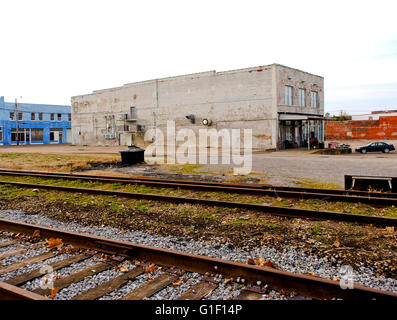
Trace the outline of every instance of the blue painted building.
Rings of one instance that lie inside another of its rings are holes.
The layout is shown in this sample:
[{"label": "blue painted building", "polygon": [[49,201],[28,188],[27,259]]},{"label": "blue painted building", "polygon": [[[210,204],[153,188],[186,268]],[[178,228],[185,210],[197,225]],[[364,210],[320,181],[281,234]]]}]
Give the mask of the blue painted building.
[{"label": "blue painted building", "polygon": [[4,97],[0,95],[0,145],[16,145],[18,140],[20,145],[29,144],[41,144],[64,143],[69,142],[71,123],[71,107],[64,105],[49,105],[22,103],[17,103],[18,114],[16,111],[16,106],[15,102],[5,102]]}]

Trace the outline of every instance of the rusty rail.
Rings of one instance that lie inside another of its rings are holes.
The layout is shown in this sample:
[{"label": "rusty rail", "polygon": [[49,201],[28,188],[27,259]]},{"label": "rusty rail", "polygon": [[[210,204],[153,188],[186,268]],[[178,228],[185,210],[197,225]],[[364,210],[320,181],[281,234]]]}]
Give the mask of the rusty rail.
[{"label": "rusty rail", "polygon": [[139,184],[148,185],[154,187],[178,188],[212,192],[240,193],[244,194],[291,198],[317,199],[328,201],[336,201],[358,203],[363,203],[382,206],[387,206],[396,205],[397,201],[397,194],[393,193],[369,192],[348,190],[337,190],[274,186],[262,184],[243,184],[223,183],[196,181],[162,179],[142,177],[125,178],[121,177],[110,177],[74,174],[47,172],[0,169],[0,175],[21,176],[30,176],[42,178],[56,178],[68,180],[81,180],[105,183]]},{"label": "rusty rail", "polygon": [[101,251],[105,253],[114,254],[129,258],[136,258],[150,261],[156,264],[172,267],[177,267],[190,272],[221,274],[226,277],[241,277],[251,284],[261,281],[267,284],[271,289],[282,290],[287,293],[293,292],[297,294],[315,299],[338,299],[369,300],[373,299],[382,300],[397,300],[396,293],[369,288],[356,284],[353,289],[342,289],[338,281],[334,281],[312,276],[291,273],[267,267],[262,267],[208,257],[141,245],[123,241],[119,241],[41,226],[0,219],[0,230],[17,233],[22,233],[30,236],[38,230],[41,238],[61,238],[64,243],[70,244],[75,247]]},{"label": "rusty rail", "polygon": [[153,194],[116,191],[84,188],[70,187],[39,184],[35,184],[18,182],[6,182],[0,181],[0,184],[9,185],[26,188],[33,188],[68,192],[89,194],[139,199],[177,203],[190,203],[200,205],[205,205],[222,207],[237,208],[260,211],[265,214],[293,218],[304,218],[316,220],[330,220],[359,223],[364,224],[370,224],[380,226],[392,226],[397,227],[397,219],[391,218],[343,213],[339,213],[327,211],[319,211],[303,209],[290,208],[256,204],[238,202],[234,202],[183,197],[169,196]]}]

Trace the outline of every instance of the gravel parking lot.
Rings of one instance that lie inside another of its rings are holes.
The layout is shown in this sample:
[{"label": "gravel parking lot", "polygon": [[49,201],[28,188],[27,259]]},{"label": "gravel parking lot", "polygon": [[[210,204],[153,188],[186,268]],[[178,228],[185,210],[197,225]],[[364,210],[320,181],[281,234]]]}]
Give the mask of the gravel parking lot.
[{"label": "gravel parking lot", "polygon": [[[380,152],[362,155],[354,152],[355,147],[369,143],[371,141],[364,140],[344,141],[337,142],[350,145],[353,149],[353,153],[344,155],[329,155],[313,154],[313,150],[309,151],[304,149],[285,150],[276,152],[253,152],[252,157],[252,169],[249,176],[259,181],[276,185],[296,186],[302,183],[301,179],[306,179],[323,184],[330,184],[340,187],[344,187],[344,174],[364,175],[397,176],[397,151],[386,154]],[[190,174],[195,176],[199,174],[204,178],[221,181],[229,179],[233,176],[233,169],[241,167],[241,165],[235,165],[232,156],[230,164],[209,164],[201,165],[187,173],[183,169],[179,171],[174,165],[146,166],[141,165],[124,168],[99,168],[99,170],[114,171],[131,174],[146,175],[154,175],[164,177],[170,176],[174,178],[184,178]],[[87,154],[118,154],[120,150],[126,150],[126,146],[115,146],[111,147],[101,146],[44,145],[28,145],[24,146],[0,146],[0,152],[23,153]],[[386,141],[392,143],[397,147],[397,141]],[[222,162],[219,151],[219,158],[218,163]]]}]

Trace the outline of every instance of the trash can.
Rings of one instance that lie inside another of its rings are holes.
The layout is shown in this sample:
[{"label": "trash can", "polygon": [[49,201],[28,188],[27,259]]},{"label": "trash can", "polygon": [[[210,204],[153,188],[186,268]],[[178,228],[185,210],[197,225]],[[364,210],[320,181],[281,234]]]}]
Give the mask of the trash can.
[{"label": "trash can", "polygon": [[144,152],[145,150],[135,146],[129,146],[127,150],[120,151],[121,156],[122,164],[134,164],[144,162]]}]

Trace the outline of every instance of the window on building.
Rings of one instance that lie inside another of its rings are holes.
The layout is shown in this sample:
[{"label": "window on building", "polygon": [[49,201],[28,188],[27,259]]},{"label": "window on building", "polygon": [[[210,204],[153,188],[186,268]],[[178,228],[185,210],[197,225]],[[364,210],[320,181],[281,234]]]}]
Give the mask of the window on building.
[{"label": "window on building", "polygon": [[318,92],[312,91],[311,94],[311,107],[313,108],[317,108],[318,106]]},{"label": "window on building", "polygon": [[50,141],[61,141],[62,139],[62,135],[63,129],[50,129]]},{"label": "window on building", "polygon": [[43,113],[39,113],[39,120],[42,121],[43,119]]},{"label": "window on building", "polygon": [[285,104],[288,105],[293,105],[293,87],[289,86],[285,86]]},{"label": "window on building", "polygon": [[71,114],[69,112],[68,117],[68,121],[71,121]]},{"label": "window on building", "polygon": [[43,138],[43,129],[33,128],[31,130],[31,141],[41,141],[45,140]]},{"label": "window on building", "polygon": [[55,120],[55,115],[56,114],[52,113],[50,115],[50,120],[53,121]]},{"label": "window on building", "polygon": [[[25,131],[23,130],[19,130],[18,133],[18,141],[20,142],[24,142],[25,140]],[[12,142],[17,142],[17,133],[16,129],[11,129],[11,138]]]},{"label": "window on building", "polygon": [[15,120],[15,113],[14,112],[10,112],[10,120],[13,121]]},{"label": "window on building", "polygon": [[306,107],[306,90],[304,89],[299,89],[299,106],[304,107]]},{"label": "window on building", "polygon": [[135,106],[130,106],[130,119],[136,119],[136,111]]},{"label": "window on building", "polygon": [[23,114],[24,113],[20,112],[18,114],[18,120],[23,120]]},{"label": "window on building", "polygon": [[31,113],[31,120],[35,120],[36,118],[36,114],[35,113]]},{"label": "window on building", "polygon": [[61,121],[62,119],[62,114],[60,113],[58,113],[57,116],[58,121]]},{"label": "window on building", "polygon": [[0,141],[3,141],[3,131],[1,126],[0,129]]}]

